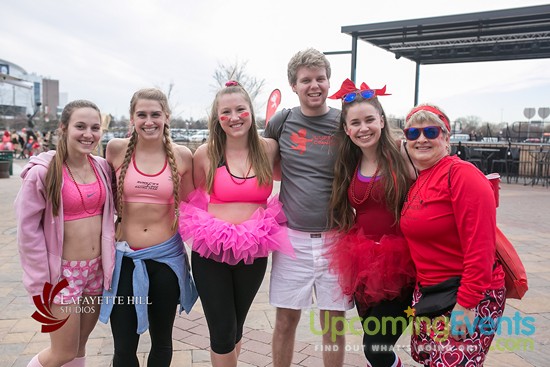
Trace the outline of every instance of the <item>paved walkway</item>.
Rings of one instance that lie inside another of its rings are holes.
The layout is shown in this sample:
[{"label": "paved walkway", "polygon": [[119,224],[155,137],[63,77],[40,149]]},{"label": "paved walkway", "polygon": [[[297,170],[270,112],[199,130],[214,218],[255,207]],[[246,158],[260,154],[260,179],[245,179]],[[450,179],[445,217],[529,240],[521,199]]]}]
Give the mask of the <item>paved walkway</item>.
[{"label": "paved walkway", "polygon": [[[529,335],[529,322],[525,324],[520,320],[514,325],[510,324],[512,333],[520,331],[518,335],[502,334],[492,345],[496,348],[489,355],[486,367],[506,366],[525,367],[550,365],[550,350],[546,349],[550,342],[550,189],[539,186],[532,187],[519,184],[503,184],[501,191],[501,205],[498,211],[498,222],[501,228],[516,245],[528,272],[530,283],[530,289],[523,301],[509,300],[505,314],[513,318],[518,311],[522,318],[533,317],[534,333]],[[40,333],[40,325],[30,317],[35,309],[29,302],[21,281],[21,274],[16,245],[16,228],[13,203],[21,182],[18,175],[24,162],[15,160],[14,175],[9,179],[0,179],[0,207],[3,208],[0,229],[0,367],[25,367],[31,357],[49,344],[49,335]],[[275,317],[274,309],[268,303],[269,268],[268,272],[253,305],[247,320],[239,366],[271,366],[271,338]],[[173,334],[175,351],[172,365],[180,367],[210,367],[208,334],[202,310],[199,302],[190,315],[177,316]],[[293,362],[294,366],[322,366],[319,336],[313,334],[310,327],[310,312],[304,312],[297,334],[297,340]],[[91,335],[87,350],[89,367],[110,366],[113,350],[109,326],[99,323]],[[361,337],[350,332],[347,338],[346,366],[366,366],[361,349]],[[405,334],[397,343],[404,348],[398,352],[407,366],[417,366],[407,353],[408,338]],[[150,343],[149,338],[145,333],[140,344],[139,355],[144,367]],[[319,330],[318,315],[314,314],[315,329]],[[355,316],[354,311],[347,313],[350,317]]]}]

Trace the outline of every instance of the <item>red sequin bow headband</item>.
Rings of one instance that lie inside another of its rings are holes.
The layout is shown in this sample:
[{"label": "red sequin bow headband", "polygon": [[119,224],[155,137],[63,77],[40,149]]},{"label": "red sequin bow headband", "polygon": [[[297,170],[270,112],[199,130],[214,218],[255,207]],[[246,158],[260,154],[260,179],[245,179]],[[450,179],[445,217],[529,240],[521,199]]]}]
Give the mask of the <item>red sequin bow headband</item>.
[{"label": "red sequin bow headband", "polygon": [[365,99],[370,99],[379,96],[386,96],[392,94],[386,93],[386,85],[381,89],[371,89],[364,81],[358,89],[353,82],[348,78],[342,84],[340,90],[327,98],[334,99],[342,99],[343,103],[351,103],[360,95]]}]

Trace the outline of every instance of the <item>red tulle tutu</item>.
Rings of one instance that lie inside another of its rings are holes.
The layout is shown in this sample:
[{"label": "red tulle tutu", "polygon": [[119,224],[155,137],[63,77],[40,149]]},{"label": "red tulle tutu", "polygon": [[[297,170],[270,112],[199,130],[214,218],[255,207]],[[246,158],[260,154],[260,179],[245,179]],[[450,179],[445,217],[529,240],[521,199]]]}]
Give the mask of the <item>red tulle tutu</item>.
[{"label": "red tulle tutu", "polygon": [[337,274],[344,294],[355,297],[356,301],[365,305],[369,305],[385,300],[390,300],[402,295],[404,289],[414,284],[416,272],[406,240],[400,236],[391,235],[383,236],[378,243],[364,236],[361,230],[353,229],[347,234],[334,238],[329,243],[327,254],[331,271]]},{"label": "red tulle tutu", "polygon": [[182,202],[180,206],[179,231],[184,241],[192,241],[192,249],[204,257],[229,264],[234,265],[243,260],[245,264],[251,264],[256,258],[267,257],[271,251],[279,251],[294,258],[294,250],[288,238],[286,226],[282,225],[287,221],[277,195],[272,197],[268,201],[265,209],[261,207],[256,210],[249,219],[239,224],[233,224],[216,218],[207,212],[208,204],[208,195],[203,191],[196,190],[189,195],[189,203]]}]

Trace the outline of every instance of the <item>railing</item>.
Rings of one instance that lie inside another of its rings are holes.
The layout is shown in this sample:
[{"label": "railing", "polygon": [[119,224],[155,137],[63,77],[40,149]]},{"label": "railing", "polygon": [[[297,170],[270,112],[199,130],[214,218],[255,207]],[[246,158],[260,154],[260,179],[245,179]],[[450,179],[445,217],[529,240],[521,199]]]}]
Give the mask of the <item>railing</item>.
[{"label": "railing", "polygon": [[[489,157],[482,167],[479,167],[487,173],[491,169],[492,161],[498,159],[504,159],[508,149],[512,149],[519,148],[519,156],[516,160],[517,167],[515,167],[513,174],[524,178],[525,183],[530,178],[534,184],[536,179],[542,178],[547,181],[548,172],[550,163],[548,161],[550,158],[550,143],[509,143],[505,141],[497,142],[479,142],[469,141],[467,142],[455,142],[451,143],[452,151],[454,152],[461,149],[463,152],[474,151],[486,151],[490,152],[497,149]],[[498,165],[498,169],[503,172],[497,172],[504,176],[503,165]],[[467,156],[461,158],[469,160]]]}]

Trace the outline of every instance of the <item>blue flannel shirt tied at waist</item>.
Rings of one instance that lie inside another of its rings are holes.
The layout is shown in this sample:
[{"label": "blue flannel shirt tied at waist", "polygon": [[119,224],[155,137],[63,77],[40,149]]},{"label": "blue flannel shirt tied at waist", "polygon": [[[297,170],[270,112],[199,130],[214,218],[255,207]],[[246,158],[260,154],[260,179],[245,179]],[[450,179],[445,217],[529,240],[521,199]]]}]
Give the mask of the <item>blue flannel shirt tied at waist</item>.
[{"label": "blue flannel shirt tied at waist", "polygon": [[[124,241],[116,243],[116,259],[112,282],[112,286],[110,290],[104,290],[99,319],[102,323],[107,323],[113,308],[117,293],[123,256],[125,256],[132,259],[135,266],[132,279],[134,295],[135,299],[146,299],[149,292],[149,280],[146,265],[142,260],[153,260],[158,262],[167,264],[177,276],[180,290],[180,314],[184,310],[189,313],[197,299],[198,295],[194,282],[190,274],[190,269],[187,254],[184,250],[184,245],[180,235],[176,233],[172,238],[160,244],[135,251],[130,248],[127,242]],[[137,334],[143,334],[149,327],[147,303],[136,302],[135,306],[137,318]]]}]

